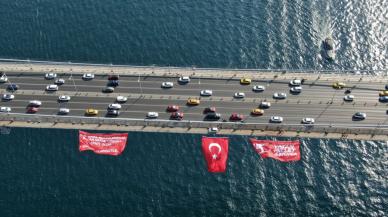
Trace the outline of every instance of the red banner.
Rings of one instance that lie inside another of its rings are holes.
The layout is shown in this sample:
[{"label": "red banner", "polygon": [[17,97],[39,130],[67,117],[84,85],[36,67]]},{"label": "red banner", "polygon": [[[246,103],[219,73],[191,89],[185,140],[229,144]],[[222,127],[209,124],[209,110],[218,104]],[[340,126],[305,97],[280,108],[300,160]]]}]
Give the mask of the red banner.
[{"label": "red banner", "polygon": [[204,155],[207,165],[208,171],[211,172],[225,172],[226,168],[226,164],[228,156],[228,138],[203,137],[202,138],[202,151]]},{"label": "red banner", "polygon": [[127,141],[128,133],[118,133],[110,134],[94,133],[90,133],[82,131],[79,131],[79,150],[82,151],[91,150],[97,154],[110,155],[116,156],[122,153],[125,148]]},{"label": "red banner", "polygon": [[250,139],[252,145],[256,152],[263,158],[272,158],[283,162],[296,161],[300,160],[300,142],[298,141],[280,141],[262,140]]}]

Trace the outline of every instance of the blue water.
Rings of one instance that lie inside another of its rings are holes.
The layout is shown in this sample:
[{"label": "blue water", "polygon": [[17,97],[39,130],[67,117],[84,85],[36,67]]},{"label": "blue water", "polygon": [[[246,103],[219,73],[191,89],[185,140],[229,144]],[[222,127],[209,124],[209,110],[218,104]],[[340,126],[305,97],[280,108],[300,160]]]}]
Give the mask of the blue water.
[{"label": "blue water", "polygon": [[[271,0],[118,0],[112,1],[90,0],[3,0],[0,3],[0,57],[11,58],[123,64],[144,65],[157,65],[242,68],[337,69],[387,69],[388,51],[388,0],[283,0],[279,1]],[[335,64],[319,60],[321,41],[330,34],[336,40],[337,58]]]},{"label": "blue water", "polygon": [[14,127],[8,135],[1,135],[0,150],[0,216],[387,216],[387,147],[385,143],[377,142],[338,141],[322,139],[303,139],[301,145],[302,159],[297,163],[283,163],[269,159],[261,159],[248,143],[248,136],[230,136],[228,167],[225,174],[208,174],[201,150],[201,135],[196,135],[149,133],[129,133],[129,141],[123,154],[117,157],[96,155],[90,152],[78,152],[78,135],[76,130],[19,129]]},{"label": "blue water", "polygon": [[[200,135],[152,133],[131,133],[126,150],[118,157],[99,156],[89,152],[78,153],[77,130],[35,129],[14,128],[8,135],[0,133],[0,216],[232,216],[387,216],[388,176],[387,144],[383,142],[315,139],[302,139],[302,160],[295,163],[283,163],[269,159],[262,160],[247,143],[247,137],[231,136],[228,168],[226,174],[208,174],[200,148]],[[120,64],[244,68],[337,69],[387,69],[388,21],[388,0],[280,0],[117,0],[113,1],[81,0],[1,0],[0,5],[0,57],[26,59]],[[335,62],[324,61],[319,57],[321,41],[330,34],[336,41],[337,57]]]}]

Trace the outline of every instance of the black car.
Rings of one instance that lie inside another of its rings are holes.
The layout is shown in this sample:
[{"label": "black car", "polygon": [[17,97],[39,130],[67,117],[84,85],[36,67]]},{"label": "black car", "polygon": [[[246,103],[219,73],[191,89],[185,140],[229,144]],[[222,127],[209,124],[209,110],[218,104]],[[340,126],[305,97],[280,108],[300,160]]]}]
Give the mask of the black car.
[{"label": "black car", "polygon": [[114,87],[106,87],[102,89],[102,92],[106,93],[110,93],[114,92]]},{"label": "black car", "polygon": [[117,80],[110,80],[107,85],[107,86],[111,87],[115,87],[119,86],[119,81]]},{"label": "black car", "polygon": [[112,75],[108,75],[108,80],[119,80],[119,75],[118,74],[114,74]]},{"label": "black car", "polygon": [[388,84],[386,84],[385,87],[386,90],[388,90]]},{"label": "black car", "polygon": [[7,87],[7,89],[11,91],[15,91],[19,89],[19,86],[16,84],[9,84]]},{"label": "black car", "polygon": [[221,114],[220,113],[210,112],[212,113],[207,113],[205,117],[205,120],[213,120],[215,121],[220,119],[221,118]]},{"label": "black car", "polygon": [[120,112],[121,111],[110,109],[108,110],[107,111],[107,115],[110,116],[119,116]]}]

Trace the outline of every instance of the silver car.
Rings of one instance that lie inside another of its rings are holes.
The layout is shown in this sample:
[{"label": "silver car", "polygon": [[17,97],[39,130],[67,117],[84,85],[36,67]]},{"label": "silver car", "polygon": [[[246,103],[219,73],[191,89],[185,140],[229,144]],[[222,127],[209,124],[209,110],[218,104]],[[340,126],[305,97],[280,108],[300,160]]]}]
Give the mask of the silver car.
[{"label": "silver car", "polygon": [[3,94],[2,99],[5,100],[9,100],[7,101],[12,100],[16,97],[12,94]]},{"label": "silver car", "polygon": [[68,114],[70,111],[70,109],[66,108],[60,108],[58,112],[59,114],[64,115]]},{"label": "silver car", "polygon": [[45,75],[45,79],[49,80],[53,79],[57,77],[57,74],[55,73],[46,73]]},{"label": "silver car", "polygon": [[125,103],[127,101],[127,97],[123,96],[117,96],[116,101],[120,103]]},{"label": "silver car", "polygon": [[172,88],[174,86],[173,83],[174,82],[163,82],[161,86],[163,88]]},{"label": "silver car", "polygon": [[121,109],[121,105],[116,103],[112,104],[109,104],[108,107],[109,110],[117,110]]},{"label": "silver car", "polygon": [[366,113],[362,112],[357,112],[353,115],[353,119],[359,120],[363,120],[366,119]]},{"label": "silver car", "polygon": [[157,112],[148,112],[146,117],[150,119],[155,119],[159,117],[157,116],[159,116]]},{"label": "silver car", "polygon": [[302,91],[302,87],[301,86],[298,86],[290,88],[290,92],[296,94],[303,92]]},{"label": "silver car", "polygon": [[71,97],[67,95],[62,95],[58,97],[58,101],[62,102],[66,102],[70,101]]},{"label": "silver car", "polygon": [[57,91],[58,90],[58,86],[54,84],[55,85],[47,85],[46,87],[46,91]]},{"label": "silver car", "polygon": [[183,76],[179,78],[178,81],[180,83],[189,83],[190,81],[190,77],[186,76]]},{"label": "silver car", "polygon": [[276,99],[286,99],[287,98],[287,94],[282,92],[280,93],[274,93],[273,98]]},{"label": "silver car", "polygon": [[346,101],[350,102],[354,100],[354,95],[345,95],[343,99],[345,101]]},{"label": "silver car", "polygon": [[82,79],[85,80],[90,80],[94,79],[95,75],[94,77],[94,74],[88,73],[84,74],[83,73]]},{"label": "silver car", "polygon": [[29,104],[27,105],[32,106],[38,107],[42,105],[42,102],[38,100],[33,100],[29,101]]},{"label": "silver car", "polygon": [[271,103],[269,102],[263,101],[265,102],[261,102],[259,106],[260,108],[265,109],[270,108],[271,107]]},{"label": "silver car", "polygon": [[213,94],[212,90],[201,90],[200,95],[203,96],[212,96],[212,92]]},{"label": "silver car", "polygon": [[300,86],[302,82],[300,81],[302,80],[296,79],[292,80],[288,83],[292,86]]},{"label": "silver car", "polygon": [[11,112],[11,108],[9,107],[0,107],[0,112],[5,112],[3,113],[7,112]]},{"label": "silver car", "polygon": [[244,98],[245,97],[245,93],[241,92],[237,92],[234,94],[234,98]]},{"label": "silver car", "polygon": [[257,86],[253,86],[252,90],[255,92],[263,92],[265,89],[265,87],[261,85],[255,85]]},{"label": "silver car", "polygon": [[302,124],[314,124],[315,122],[314,118],[309,118],[307,117],[302,119]]},{"label": "silver car", "polygon": [[283,122],[283,118],[279,116],[271,116],[270,121],[272,123],[282,123]]}]

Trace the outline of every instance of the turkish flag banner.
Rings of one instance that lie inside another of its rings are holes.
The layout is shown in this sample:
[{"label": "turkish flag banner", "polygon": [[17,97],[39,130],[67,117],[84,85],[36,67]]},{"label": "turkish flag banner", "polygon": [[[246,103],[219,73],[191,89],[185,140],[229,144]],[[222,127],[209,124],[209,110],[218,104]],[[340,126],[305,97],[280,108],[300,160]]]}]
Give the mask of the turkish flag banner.
[{"label": "turkish flag banner", "polygon": [[99,154],[116,156],[122,153],[125,148],[127,141],[128,133],[115,133],[111,134],[99,133],[90,133],[82,131],[79,131],[79,150],[82,151],[92,150],[94,153]]},{"label": "turkish flag banner", "polygon": [[250,139],[252,145],[256,152],[263,158],[271,158],[284,162],[295,161],[299,161],[300,159],[300,142],[298,141],[280,141],[262,140]]},{"label": "turkish flag banner", "polygon": [[225,172],[226,168],[226,164],[228,156],[228,142],[229,142],[228,138],[206,137],[202,137],[202,151],[204,155],[207,165],[208,171],[211,172],[217,173],[221,172]]}]

